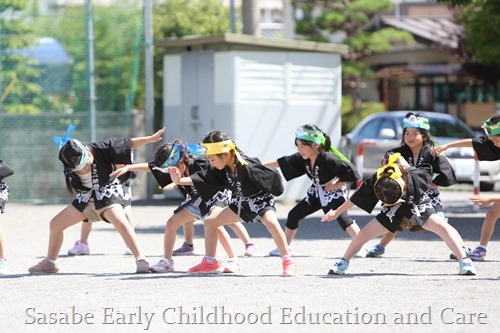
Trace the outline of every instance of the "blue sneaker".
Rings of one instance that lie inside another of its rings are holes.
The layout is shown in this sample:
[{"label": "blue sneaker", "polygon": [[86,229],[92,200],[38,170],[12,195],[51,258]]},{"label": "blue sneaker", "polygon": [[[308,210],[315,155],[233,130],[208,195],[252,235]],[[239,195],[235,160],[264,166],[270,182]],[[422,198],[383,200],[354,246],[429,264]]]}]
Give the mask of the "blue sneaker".
[{"label": "blue sneaker", "polygon": [[478,246],[478,247],[468,255],[471,260],[476,261],[483,261],[486,255],[487,249],[481,246]]},{"label": "blue sneaker", "polygon": [[[467,257],[469,257],[472,252],[473,251],[469,248],[462,246],[463,249]],[[449,257],[450,259],[454,260],[458,260],[459,258],[453,253],[451,253]]]},{"label": "blue sneaker", "polygon": [[379,258],[384,256],[385,252],[385,247],[380,244],[377,244],[370,249],[366,255],[366,257],[375,258]]},{"label": "blue sneaker", "polygon": [[349,266],[349,261],[346,260],[342,258],[336,262],[330,269],[328,273],[330,275],[340,275],[345,273]]},{"label": "blue sneaker", "polygon": [[476,275],[476,271],[471,260],[472,259],[467,258],[459,260],[459,274],[462,275]]}]

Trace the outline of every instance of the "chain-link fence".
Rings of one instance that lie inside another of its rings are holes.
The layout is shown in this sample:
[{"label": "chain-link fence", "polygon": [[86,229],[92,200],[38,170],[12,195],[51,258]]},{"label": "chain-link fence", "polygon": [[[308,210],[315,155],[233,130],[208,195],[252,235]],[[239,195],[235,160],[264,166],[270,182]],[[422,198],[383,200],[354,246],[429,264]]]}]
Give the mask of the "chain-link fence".
[{"label": "chain-link fence", "polygon": [[[24,202],[57,202],[68,197],[65,188],[61,165],[57,158],[57,148],[52,139],[53,135],[63,135],[71,122],[78,128],[71,136],[87,142],[95,135],[96,140],[114,137],[137,136],[133,129],[134,122],[142,121],[142,115],[133,116],[132,110],[135,103],[141,64],[143,33],[142,7],[130,1],[106,1],[104,6],[101,1],[94,1],[94,6],[86,6],[84,1],[74,1],[63,6],[58,1],[16,0],[1,0],[0,6],[0,158],[14,167],[16,174],[6,181],[11,188],[10,200]],[[95,110],[96,127],[91,135],[89,110]]]}]

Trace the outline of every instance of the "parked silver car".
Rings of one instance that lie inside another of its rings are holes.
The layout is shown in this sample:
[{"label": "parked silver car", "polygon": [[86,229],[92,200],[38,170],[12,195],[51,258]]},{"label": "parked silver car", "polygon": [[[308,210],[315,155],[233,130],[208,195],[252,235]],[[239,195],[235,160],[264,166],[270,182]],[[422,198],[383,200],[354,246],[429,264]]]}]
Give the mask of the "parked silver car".
[{"label": "parked silver car", "polygon": [[[360,143],[367,140],[372,142],[363,146],[363,178],[370,175],[380,166],[380,162],[386,151],[401,145],[403,130],[402,125],[403,119],[408,112],[421,113],[429,119],[432,138],[438,145],[466,138],[472,138],[479,135],[460,120],[448,114],[433,112],[409,111],[390,111],[371,115],[362,120],[351,132],[341,138],[341,149],[351,161],[355,163]],[[444,152],[454,170],[459,182],[472,183],[475,169],[473,148],[451,148]],[[500,162],[496,161],[490,162],[480,161],[480,190],[485,191],[490,191],[494,189],[496,183],[500,188]]]}]

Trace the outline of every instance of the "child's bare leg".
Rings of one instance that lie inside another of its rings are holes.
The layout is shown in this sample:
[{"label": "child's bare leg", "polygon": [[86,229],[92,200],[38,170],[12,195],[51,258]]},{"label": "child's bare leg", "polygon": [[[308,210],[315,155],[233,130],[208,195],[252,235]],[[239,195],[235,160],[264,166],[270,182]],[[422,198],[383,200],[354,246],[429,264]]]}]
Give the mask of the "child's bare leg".
[{"label": "child's bare leg", "polygon": [[0,259],[5,259],[5,245],[4,240],[3,231],[0,224]]},{"label": "child's bare leg", "polygon": [[374,238],[387,232],[387,229],[375,219],[372,219],[366,226],[361,229],[351,242],[343,256],[344,259],[348,261],[354,257],[363,247],[367,242]]},{"label": "child's bare leg", "polygon": [[286,239],[288,245],[291,245],[292,242],[298,230],[299,229],[291,229],[287,227],[285,227],[285,231],[284,231]]},{"label": "child's bare leg", "polygon": [[89,236],[91,232],[92,228],[92,223],[84,222],[82,222],[81,229],[81,234],[80,239],[83,243],[87,244],[88,242]]},{"label": "child's bare leg", "polygon": [[186,244],[193,245],[194,243],[194,235],[195,231],[194,226],[194,221],[193,221],[183,224],[183,227],[184,241]]},{"label": "child's bare leg", "polygon": [[127,220],[133,229],[135,228],[135,222],[133,218],[131,210],[131,205],[124,207],[125,214],[127,218]]},{"label": "child's bare leg", "polygon": [[226,252],[229,258],[236,258],[232,244],[231,238],[229,234],[223,226],[221,226],[217,228],[217,236],[219,241]]},{"label": "child's bare leg", "polygon": [[215,257],[216,255],[218,236],[217,232],[217,228],[221,226],[235,223],[240,219],[232,210],[226,207],[220,210],[212,210],[209,215],[209,216],[205,218],[204,224],[205,234],[205,255],[211,257]]},{"label": "child's bare leg", "polygon": [[388,232],[384,234],[383,234],[380,240],[379,244],[383,246],[384,248],[395,238],[396,234],[397,233]]},{"label": "child's bare leg", "polygon": [[165,229],[164,238],[164,257],[168,259],[172,259],[173,253],[173,249],[175,244],[176,238],[176,232],[181,226],[184,227],[189,224],[191,224],[194,230],[194,222],[195,216],[186,209],[182,209],[167,220]]},{"label": "child's bare leg", "polygon": [[267,210],[269,211],[265,212],[261,219],[262,222],[266,227],[271,234],[275,243],[277,246],[282,256],[290,256],[290,254],[285,233],[281,228],[277,219],[276,212],[272,210]]},{"label": "child's bare leg", "polygon": [[121,236],[127,246],[135,257],[135,258],[142,257],[142,252],[140,248],[136,234],[134,230],[128,221],[124,211],[122,207],[117,207],[115,206],[103,212],[104,217],[112,224]]},{"label": "child's bare leg", "polygon": [[357,236],[360,231],[360,229],[356,222],[353,222],[352,224],[347,227],[345,231],[349,234],[352,239],[353,239]]},{"label": "child's bare leg", "polygon": [[482,225],[480,240],[480,245],[487,246],[489,241],[493,234],[496,222],[500,216],[500,203],[496,202],[491,207],[487,212]]},{"label": "child's bare leg", "polygon": [[251,240],[249,235],[245,227],[241,222],[239,222],[232,224],[228,225],[235,233],[241,241],[245,244],[251,243]]},{"label": "child's bare leg", "polygon": [[47,254],[47,258],[51,260],[57,260],[64,238],[63,233],[65,229],[82,221],[85,217],[81,212],[71,205],[69,205],[60,212],[50,221],[50,229],[48,249]]},{"label": "child's bare leg", "polygon": [[459,240],[454,233],[452,228],[449,224],[445,222],[436,214],[432,214],[422,226],[425,229],[433,232],[443,239],[451,251],[460,259],[465,258],[466,255]]}]

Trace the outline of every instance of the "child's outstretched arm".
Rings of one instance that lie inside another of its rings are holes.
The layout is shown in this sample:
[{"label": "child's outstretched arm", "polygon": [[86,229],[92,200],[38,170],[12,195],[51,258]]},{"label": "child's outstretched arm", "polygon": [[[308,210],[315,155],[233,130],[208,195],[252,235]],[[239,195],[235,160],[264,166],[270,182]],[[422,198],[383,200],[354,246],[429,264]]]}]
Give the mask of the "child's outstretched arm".
[{"label": "child's outstretched arm", "polygon": [[350,208],[354,206],[354,203],[351,202],[351,200],[349,200],[345,202],[335,210],[331,210],[324,215],[321,219],[321,222],[325,222],[334,220],[334,219],[338,218],[338,216]]},{"label": "child's outstretched arm", "polygon": [[500,194],[495,194],[493,195],[474,195],[468,198],[470,199],[468,200],[480,207],[485,207],[493,203],[500,203]]},{"label": "child's outstretched arm", "polygon": [[263,163],[263,165],[269,167],[274,168],[278,168],[280,167],[278,162],[277,160],[274,160],[270,161]]},{"label": "child's outstretched arm", "polygon": [[456,141],[447,144],[441,145],[433,149],[431,153],[432,155],[439,154],[445,151],[449,148],[464,147],[473,147],[472,143],[472,139],[465,139]]},{"label": "child's outstretched arm", "polygon": [[161,137],[165,131],[165,127],[162,128],[152,135],[143,137],[141,137],[131,138],[131,145],[132,149],[134,149],[142,146],[149,143],[153,143],[161,141],[162,137]]},{"label": "child's outstretched arm", "polygon": [[132,164],[124,165],[123,167],[119,167],[117,170],[113,171],[110,175],[110,177],[119,177],[130,171],[145,172],[150,172],[150,170],[148,166],[148,163],[140,163],[136,164]]}]

